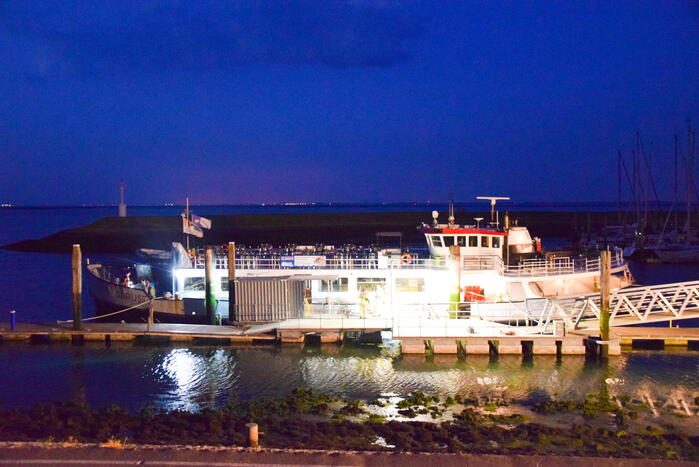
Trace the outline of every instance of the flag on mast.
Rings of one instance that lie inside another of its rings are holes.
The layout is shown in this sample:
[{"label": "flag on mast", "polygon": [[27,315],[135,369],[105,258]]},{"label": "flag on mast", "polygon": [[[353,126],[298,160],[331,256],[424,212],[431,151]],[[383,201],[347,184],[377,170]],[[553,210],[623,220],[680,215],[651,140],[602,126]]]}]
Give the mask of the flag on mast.
[{"label": "flag on mast", "polygon": [[210,219],[199,216],[193,213],[191,215],[191,220],[193,224],[197,226],[201,229],[211,229],[212,225],[212,223]]},{"label": "flag on mast", "polygon": [[194,236],[199,238],[203,238],[203,231],[200,226],[196,224],[189,220],[183,212],[182,216],[183,224],[183,233]]}]

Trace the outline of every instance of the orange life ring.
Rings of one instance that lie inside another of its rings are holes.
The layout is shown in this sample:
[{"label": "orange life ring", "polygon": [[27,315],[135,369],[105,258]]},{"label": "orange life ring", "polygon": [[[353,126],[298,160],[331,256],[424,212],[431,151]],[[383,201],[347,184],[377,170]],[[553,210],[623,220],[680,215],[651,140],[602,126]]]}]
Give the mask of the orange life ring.
[{"label": "orange life ring", "polygon": [[401,254],[401,263],[407,265],[412,263],[412,257],[410,254],[406,253],[405,252],[402,256]]}]

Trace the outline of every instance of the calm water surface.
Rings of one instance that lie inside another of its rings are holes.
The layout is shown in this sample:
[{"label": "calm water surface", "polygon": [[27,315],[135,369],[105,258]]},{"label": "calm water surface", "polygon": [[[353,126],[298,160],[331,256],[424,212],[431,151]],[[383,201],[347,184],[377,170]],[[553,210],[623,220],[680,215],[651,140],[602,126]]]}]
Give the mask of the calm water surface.
[{"label": "calm water surface", "polygon": [[[607,370],[578,357],[565,357],[560,361],[548,356],[538,356],[528,363],[520,357],[506,356],[493,363],[485,356],[470,356],[463,362],[450,355],[426,361],[423,357],[396,356],[392,350],[371,346],[362,348],[325,346],[321,349],[261,347],[238,348],[194,347],[139,347],[128,344],[106,347],[102,344],[73,347],[66,344],[38,345],[0,343],[0,404],[7,406],[26,406],[40,401],[74,399],[100,405],[116,403],[135,410],[149,404],[171,409],[193,409],[220,406],[234,398],[277,397],[300,385],[342,396],[366,399],[389,394],[403,395],[415,390],[438,394],[507,395],[522,399],[544,393],[567,397],[582,397],[584,393],[597,390],[602,382],[610,378],[616,391],[632,394],[646,391],[661,399],[678,390],[692,399],[699,394],[699,352],[633,352],[614,359]],[[7,311],[16,309],[19,320],[29,322],[49,322],[70,317],[70,260],[69,255],[7,252],[0,249],[0,280],[4,285],[0,300],[0,319],[7,319]],[[0,210],[0,244],[47,235],[58,230],[86,224],[113,213],[113,208],[65,209]],[[648,284],[699,279],[699,267],[692,265],[631,265],[638,282]],[[130,214],[152,215],[179,214],[178,208],[135,208]],[[249,207],[218,207],[201,210],[200,214],[251,212]],[[265,212],[282,209],[286,212],[307,212],[307,208],[273,208]],[[94,313],[91,302],[86,296],[84,303],[88,315]]]},{"label": "calm water surface", "polygon": [[616,393],[636,395],[647,393],[661,401],[678,390],[690,402],[699,394],[699,360],[696,353],[634,352],[613,359],[606,369],[581,357],[565,357],[558,361],[554,357],[538,356],[528,363],[517,356],[504,356],[493,362],[486,356],[471,356],[462,361],[453,356],[440,356],[433,360],[412,356],[398,356],[384,349],[325,346],[321,349],[261,347],[236,348],[196,347],[139,347],[127,345],[71,347],[68,343],[33,347],[26,344],[2,344],[0,348],[0,361],[4,362],[3,383],[0,387],[0,404],[7,406],[26,406],[42,401],[72,399],[100,406],[115,403],[131,409],[138,409],[147,405],[173,409],[197,410],[207,407],[219,407],[236,398],[278,397],[300,385],[339,396],[366,399],[390,395],[402,396],[416,390],[439,395],[457,394],[486,397],[502,395],[522,400],[547,394],[562,398],[582,398],[586,392],[598,391],[602,382],[611,379]]}]

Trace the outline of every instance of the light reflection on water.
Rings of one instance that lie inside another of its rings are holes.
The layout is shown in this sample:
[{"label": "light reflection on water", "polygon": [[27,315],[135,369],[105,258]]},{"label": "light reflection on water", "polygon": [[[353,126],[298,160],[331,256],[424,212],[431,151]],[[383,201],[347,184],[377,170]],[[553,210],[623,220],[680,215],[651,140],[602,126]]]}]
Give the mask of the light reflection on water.
[{"label": "light reflection on water", "polygon": [[388,394],[405,395],[413,391],[444,395],[458,394],[486,399],[503,397],[525,399],[545,393],[558,398],[583,398],[585,393],[597,391],[604,380],[615,394],[641,395],[647,393],[660,401],[679,391],[691,401],[699,394],[699,353],[633,352],[612,359],[608,368],[576,356],[566,356],[559,360],[552,356],[536,356],[531,362],[516,356],[504,356],[493,362],[487,356],[470,356],[462,361],[453,356],[436,356],[432,361],[420,356],[397,356],[377,348],[337,347],[332,346],[315,349],[263,347],[235,348],[199,347],[138,347],[127,345],[73,347],[69,345],[31,346],[24,344],[2,344],[0,348],[4,384],[0,385],[0,402],[6,406],[26,406],[40,401],[75,399],[98,405],[115,403],[135,410],[149,404],[168,409],[196,410],[207,407],[219,407],[237,398],[280,397],[299,385],[343,397],[369,399]]}]

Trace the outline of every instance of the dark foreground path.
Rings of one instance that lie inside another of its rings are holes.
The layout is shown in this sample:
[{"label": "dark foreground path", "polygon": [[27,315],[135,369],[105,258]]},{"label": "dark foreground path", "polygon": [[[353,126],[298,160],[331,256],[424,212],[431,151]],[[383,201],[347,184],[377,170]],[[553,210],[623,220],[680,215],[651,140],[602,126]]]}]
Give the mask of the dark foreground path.
[{"label": "dark foreground path", "polygon": [[289,450],[256,450],[237,448],[192,447],[132,446],[109,448],[93,445],[69,445],[57,443],[0,443],[0,466],[26,466],[30,465],[53,466],[79,466],[83,465],[98,466],[114,465],[123,466],[135,465],[156,466],[227,466],[255,467],[268,465],[307,466],[361,466],[378,465],[407,467],[418,466],[476,466],[480,467],[551,466],[581,467],[596,466],[657,466],[666,465],[675,467],[696,466],[694,462],[633,459],[565,457],[478,455],[452,454],[425,454]]}]

